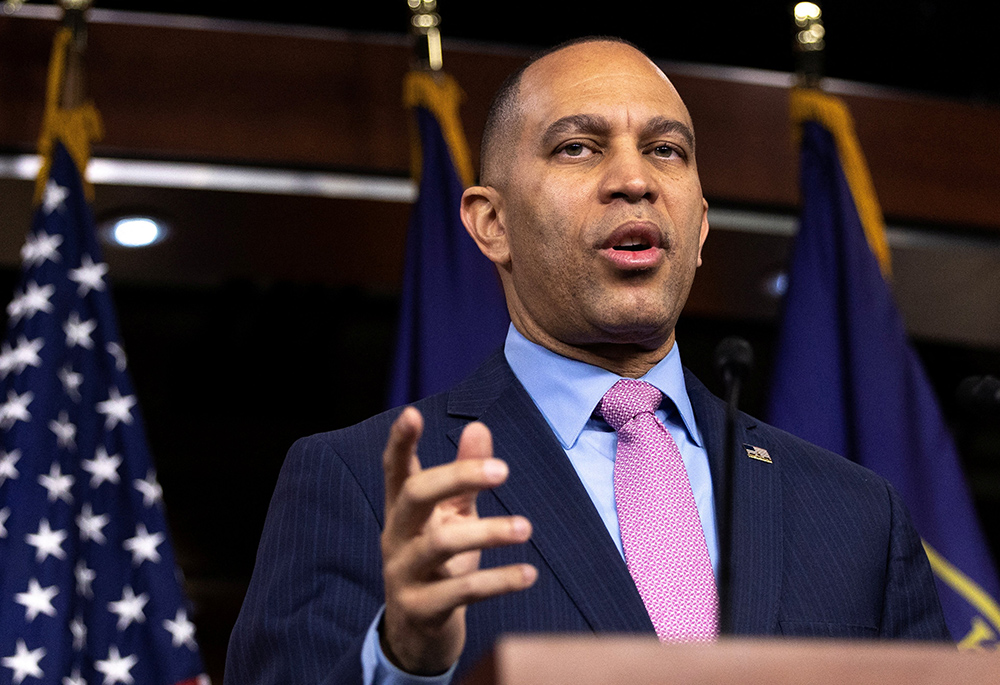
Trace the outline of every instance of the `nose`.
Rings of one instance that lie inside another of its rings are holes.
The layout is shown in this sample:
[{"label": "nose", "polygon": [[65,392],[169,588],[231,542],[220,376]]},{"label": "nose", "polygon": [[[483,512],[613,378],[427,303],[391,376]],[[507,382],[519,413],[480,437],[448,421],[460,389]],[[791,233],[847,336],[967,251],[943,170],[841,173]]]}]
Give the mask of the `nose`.
[{"label": "nose", "polygon": [[640,150],[633,148],[613,150],[606,154],[603,176],[600,191],[602,202],[609,203],[619,199],[630,203],[636,203],[642,201],[655,202],[658,195],[658,187],[651,164]]}]

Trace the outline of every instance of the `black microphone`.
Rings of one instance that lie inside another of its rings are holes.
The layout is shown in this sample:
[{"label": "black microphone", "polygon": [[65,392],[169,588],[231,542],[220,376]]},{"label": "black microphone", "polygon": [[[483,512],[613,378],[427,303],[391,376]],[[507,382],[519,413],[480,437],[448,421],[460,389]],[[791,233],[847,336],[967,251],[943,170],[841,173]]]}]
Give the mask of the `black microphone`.
[{"label": "black microphone", "polygon": [[749,343],[743,338],[732,336],[724,339],[717,347],[715,351],[715,368],[721,375],[725,390],[725,400],[731,405],[738,404],[738,396],[741,384],[753,364],[753,350]]},{"label": "black microphone", "polygon": [[715,366],[722,378],[727,406],[723,464],[717,489],[718,535],[720,554],[719,579],[719,627],[722,634],[731,633],[732,622],[731,609],[731,564],[733,544],[733,534],[732,482],[736,452],[740,447],[736,438],[736,415],[741,384],[753,364],[753,350],[745,339],[733,336],[725,338],[715,349]]},{"label": "black microphone", "polygon": [[987,375],[985,376],[971,376],[964,379],[959,385],[956,392],[956,399],[962,407],[978,415],[984,416],[1000,412],[1000,379]]}]

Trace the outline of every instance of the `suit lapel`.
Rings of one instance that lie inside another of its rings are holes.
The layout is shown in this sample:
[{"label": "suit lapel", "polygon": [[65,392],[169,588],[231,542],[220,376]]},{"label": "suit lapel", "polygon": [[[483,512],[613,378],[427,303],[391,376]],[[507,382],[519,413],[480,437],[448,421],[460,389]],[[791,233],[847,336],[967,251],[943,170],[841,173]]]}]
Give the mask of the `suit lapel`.
[{"label": "suit lapel", "polygon": [[[573,467],[544,419],[500,354],[485,364],[477,374],[456,388],[449,397],[449,414],[481,420],[493,432],[495,455],[510,465],[510,476],[507,482],[491,492],[507,511],[525,516],[532,521],[534,531],[531,542],[591,627],[597,632],[621,632],[654,631],[648,615],[625,565]],[[448,434],[456,444],[461,431],[459,427]]]},{"label": "suit lapel", "polygon": [[[749,458],[742,448],[743,444],[766,448],[770,446],[761,444],[756,420],[740,412],[737,417],[736,436],[741,447],[734,460],[733,540],[732,563],[730,575],[731,591],[732,629],[734,634],[770,634],[775,631],[781,576],[782,545],[780,463],[769,463]],[[708,455],[717,503],[722,483],[724,455],[726,404],[708,391],[694,375],[685,369],[685,380],[696,418]]]}]

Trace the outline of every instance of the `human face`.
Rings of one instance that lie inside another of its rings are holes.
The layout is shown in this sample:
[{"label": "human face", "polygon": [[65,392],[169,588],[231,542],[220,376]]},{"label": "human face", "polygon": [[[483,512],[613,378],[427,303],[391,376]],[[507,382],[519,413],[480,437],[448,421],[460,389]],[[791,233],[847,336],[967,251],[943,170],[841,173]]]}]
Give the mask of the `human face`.
[{"label": "human face", "polygon": [[596,42],[574,45],[539,60],[524,72],[519,92],[520,132],[507,181],[497,188],[494,203],[499,230],[505,237],[508,254],[498,261],[513,322],[526,337],[564,354],[566,349],[624,345],[665,355],[673,341],[673,329],[689,291],[709,227],[695,161],[692,124],[685,106],[667,78],[639,52],[621,43]]}]

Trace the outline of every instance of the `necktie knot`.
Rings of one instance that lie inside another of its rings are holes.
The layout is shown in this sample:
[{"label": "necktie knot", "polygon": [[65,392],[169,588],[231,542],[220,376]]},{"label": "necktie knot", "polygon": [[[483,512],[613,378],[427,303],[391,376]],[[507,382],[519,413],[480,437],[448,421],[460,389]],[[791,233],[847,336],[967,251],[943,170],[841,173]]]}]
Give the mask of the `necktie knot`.
[{"label": "necktie knot", "polygon": [[662,392],[652,385],[644,381],[626,378],[618,381],[606,392],[598,406],[598,412],[611,427],[618,431],[626,424],[638,415],[644,413],[653,413],[659,406],[663,397]]}]

